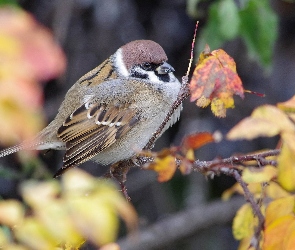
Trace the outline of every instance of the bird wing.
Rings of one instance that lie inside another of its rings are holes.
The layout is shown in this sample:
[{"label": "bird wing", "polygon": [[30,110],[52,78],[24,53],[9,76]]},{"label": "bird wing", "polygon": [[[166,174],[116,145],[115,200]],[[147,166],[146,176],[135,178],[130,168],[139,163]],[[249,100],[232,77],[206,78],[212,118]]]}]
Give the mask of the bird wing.
[{"label": "bird wing", "polygon": [[60,139],[66,143],[66,152],[63,159],[64,163],[63,168],[55,175],[58,176],[71,167],[77,166],[93,157],[103,150],[109,147],[117,140],[122,137],[138,122],[139,114],[133,109],[129,108],[128,104],[107,105],[104,103],[91,103],[89,101],[77,109],[69,116],[67,118],[58,130],[57,135]]}]

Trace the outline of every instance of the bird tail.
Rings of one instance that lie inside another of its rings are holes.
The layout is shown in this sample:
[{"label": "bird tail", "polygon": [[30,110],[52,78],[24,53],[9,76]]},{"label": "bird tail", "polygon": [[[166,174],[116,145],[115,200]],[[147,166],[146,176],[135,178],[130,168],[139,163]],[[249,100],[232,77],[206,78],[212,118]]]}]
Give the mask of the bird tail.
[{"label": "bird tail", "polygon": [[22,150],[31,150],[38,149],[39,146],[40,148],[40,144],[43,144],[36,138],[34,138],[34,139],[26,141],[23,142],[17,145],[6,148],[0,151],[0,158],[4,157],[11,154],[15,153]]},{"label": "bird tail", "polygon": [[26,147],[22,144],[18,144],[20,145],[17,145],[4,149],[0,151],[0,158],[11,154],[17,152],[21,150],[26,149]]}]

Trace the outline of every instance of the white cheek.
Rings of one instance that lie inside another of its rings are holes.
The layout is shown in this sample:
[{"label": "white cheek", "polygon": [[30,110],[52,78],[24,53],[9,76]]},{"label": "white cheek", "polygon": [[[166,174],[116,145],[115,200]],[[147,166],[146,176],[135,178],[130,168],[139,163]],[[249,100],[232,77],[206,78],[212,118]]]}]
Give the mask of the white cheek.
[{"label": "white cheek", "polygon": [[144,73],[148,75],[148,79],[152,82],[157,83],[161,83],[158,77],[156,76],[154,71],[144,71]]},{"label": "white cheek", "polygon": [[119,73],[124,76],[127,77],[129,76],[129,73],[124,63],[123,62],[122,49],[118,49],[116,53],[115,52],[115,57],[113,58],[116,58],[114,64],[115,62],[115,67],[117,68]]},{"label": "white cheek", "polygon": [[170,78],[170,82],[172,82],[176,81],[176,78],[172,72],[169,73]]}]

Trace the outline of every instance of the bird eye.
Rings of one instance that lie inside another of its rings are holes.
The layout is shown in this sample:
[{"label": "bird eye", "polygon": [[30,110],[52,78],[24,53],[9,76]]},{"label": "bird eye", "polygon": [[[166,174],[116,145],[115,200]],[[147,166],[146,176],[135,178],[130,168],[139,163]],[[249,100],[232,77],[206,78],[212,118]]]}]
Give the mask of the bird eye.
[{"label": "bird eye", "polygon": [[147,71],[149,71],[153,70],[152,64],[150,63],[143,63],[142,66],[143,69]]}]

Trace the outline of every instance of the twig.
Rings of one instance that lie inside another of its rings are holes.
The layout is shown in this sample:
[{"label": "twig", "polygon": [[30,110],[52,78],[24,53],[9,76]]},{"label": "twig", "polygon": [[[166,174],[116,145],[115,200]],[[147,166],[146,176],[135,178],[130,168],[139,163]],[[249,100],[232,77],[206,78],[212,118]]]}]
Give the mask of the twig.
[{"label": "twig", "polygon": [[159,128],[157,130],[144,148],[143,150],[148,150],[152,148],[153,148],[155,142],[161,134],[164,128],[171,118],[171,117],[175,111],[190,94],[190,92],[188,86],[188,78],[189,77],[186,76],[182,77],[182,86],[179,94],[178,95],[177,99],[172,106],[166,117]]},{"label": "twig", "polygon": [[222,173],[231,176],[233,176],[243,189],[245,198],[250,204],[252,208],[254,213],[258,219],[258,225],[255,230],[254,237],[252,238],[251,245],[257,250],[259,250],[259,244],[261,236],[261,233],[264,227],[264,222],[265,220],[259,206],[256,202],[253,195],[248,188],[246,183],[242,179],[238,169],[237,168],[245,162],[255,160],[257,163],[256,167],[262,167],[267,165],[271,165],[276,166],[277,162],[274,160],[269,160],[265,158],[272,156],[277,156],[280,152],[280,150],[276,149],[254,154],[238,156],[234,156],[224,159],[218,159],[211,161],[195,161],[193,164],[193,170],[211,175]]},{"label": "twig", "polygon": [[265,219],[261,211],[252,194],[248,188],[246,183],[245,183],[241,177],[241,176],[237,170],[234,170],[232,175],[241,186],[243,189],[245,198],[251,205],[251,206],[255,216],[256,215],[258,219],[258,225],[255,230],[254,237],[251,242],[252,246],[255,247],[256,250],[259,250],[259,244],[261,236],[261,233],[264,227],[264,223]]},{"label": "twig", "polygon": [[204,173],[208,171],[212,171],[214,172],[227,174],[226,170],[234,169],[238,166],[243,164],[245,162],[253,161],[254,159],[257,163],[257,166],[260,167],[268,165],[276,166],[277,162],[274,160],[268,160],[265,158],[272,156],[277,156],[280,152],[279,148],[274,150],[271,150],[255,154],[244,155],[238,156],[232,156],[228,158],[222,159],[217,159],[210,161],[200,161],[198,160],[194,162],[192,167],[194,171],[196,171]]},{"label": "twig", "polygon": [[188,76],[190,71],[193,59],[193,56],[195,44],[196,34],[198,27],[199,21],[197,21],[194,32],[194,34],[191,48],[191,52],[189,64],[188,69],[186,75],[187,76]]},{"label": "twig", "polygon": [[169,121],[171,117],[175,111],[190,94],[190,91],[188,85],[188,78],[192,63],[193,58],[193,54],[195,43],[196,34],[198,27],[199,21],[197,21],[195,28],[194,33],[191,50],[190,59],[187,71],[185,76],[182,77],[182,85],[176,101],[175,101],[166,117],[161,125],[158,129],[153,135],[152,137],[144,148],[143,150],[148,150],[152,148],[153,148],[155,142],[161,134],[164,128]]}]

